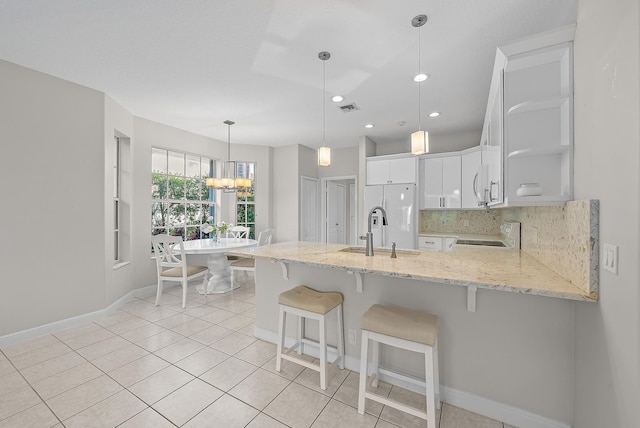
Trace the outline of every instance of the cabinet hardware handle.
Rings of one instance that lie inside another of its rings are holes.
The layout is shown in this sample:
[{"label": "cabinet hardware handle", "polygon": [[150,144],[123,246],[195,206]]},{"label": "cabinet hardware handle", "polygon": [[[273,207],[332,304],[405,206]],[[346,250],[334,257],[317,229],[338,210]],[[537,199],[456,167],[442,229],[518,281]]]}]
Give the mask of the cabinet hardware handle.
[{"label": "cabinet hardware handle", "polygon": [[477,182],[479,174],[480,173],[476,173],[474,177],[473,184],[473,188],[474,194],[478,202],[480,203],[481,201],[479,193],[477,190]]}]

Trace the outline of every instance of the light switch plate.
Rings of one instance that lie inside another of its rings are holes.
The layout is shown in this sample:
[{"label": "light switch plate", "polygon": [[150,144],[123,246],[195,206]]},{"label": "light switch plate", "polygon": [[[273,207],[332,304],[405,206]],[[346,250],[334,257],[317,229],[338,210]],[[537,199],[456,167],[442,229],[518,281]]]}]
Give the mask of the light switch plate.
[{"label": "light switch plate", "polygon": [[603,250],[602,265],[604,269],[613,273],[617,275],[618,271],[618,246],[613,245],[604,243],[603,246]]}]

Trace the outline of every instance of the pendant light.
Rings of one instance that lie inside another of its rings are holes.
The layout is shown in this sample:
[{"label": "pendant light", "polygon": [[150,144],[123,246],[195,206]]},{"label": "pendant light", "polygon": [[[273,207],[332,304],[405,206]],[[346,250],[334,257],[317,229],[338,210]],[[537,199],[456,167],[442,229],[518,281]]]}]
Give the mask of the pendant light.
[{"label": "pendant light", "polygon": [[429,141],[428,132],[421,130],[421,82],[427,79],[427,75],[421,72],[420,68],[421,66],[420,31],[420,27],[424,25],[427,21],[427,15],[418,15],[413,18],[411,22],[413,27],[418,27],[418,73],[414,79],[418,84],[418,108],[419,130],[411,134],[411,152],[415,155],[421,155],[429,152]]},{"label": "pendant light", "polygon": [[326,62],[330,57],[330,52],[323,51],[318,54],[319,59],[323,61],[323,145],[319,147],[317,152],[318,156],[317,162],[318,166],[330,166],[331,162],[331,148],[326,145]]},{"label": "pendant light", "polygon": [[245,190],[252,187],[252,182],[250,178],[246,177],[236,177],[237,171],[236,161],[231,161],[230,150],[231,145],[230,140],[230,126],[236,123],[230,120],[223,121],[228,127],[228,160],[222,163],[222,178],[206,178],[206,185],[215,189],[220,189],[226,192],[232,192],[240,189]]}]

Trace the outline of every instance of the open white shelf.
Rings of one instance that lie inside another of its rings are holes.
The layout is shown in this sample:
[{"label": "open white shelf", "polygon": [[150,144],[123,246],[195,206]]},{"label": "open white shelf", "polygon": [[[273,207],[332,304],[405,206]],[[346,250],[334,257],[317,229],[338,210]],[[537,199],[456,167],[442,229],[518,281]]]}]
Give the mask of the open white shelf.
[{"label": "open white shelf", "polygon": [[558,154],[562,154],[568,151],[570,147],[567,145],[561,145],[556,147],[536,148],[529,148],[517,150],[510,152],[507,157],[512,158],[532,156],[541,156]]},{"label": "open white shelf", "polygon": [[520,197],[514,196],[510,196],[506,197],[508,205],[521,206],[525,206],[530,205],[534,206],[539,205],[560,205],[572,199],[569,195],[561,195],[553,194],[543,195],[545,194],[537,196],[526,196]]},{"label": "open white shelf", "polygon": [[562,96],[560,97],[556,97],[537,100],[532,100],[520,103],[513,106],[508,110],[508,115],[531,112],[533,111],[542,110],[553,108],[559,108],[569,101],[569,96]]}]

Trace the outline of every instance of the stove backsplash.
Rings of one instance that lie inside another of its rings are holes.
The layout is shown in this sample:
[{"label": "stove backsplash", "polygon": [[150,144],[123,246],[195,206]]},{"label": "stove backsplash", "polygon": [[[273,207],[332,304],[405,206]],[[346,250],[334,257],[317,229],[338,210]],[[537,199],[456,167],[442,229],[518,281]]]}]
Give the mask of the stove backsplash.
[{"label": "stove backsplash", "polygon": [[538,260],[583,290],[597,296],[598,286],[599,243],[598,239],[599,201],[595,200],[568,201],[564,206],[542,207],[524,207],[481,210],[420,210],[419,233],[450,233],[498,235],[500,224],[505,220],[521,221],[521,235],[522,250]]},{"label": "stove backsplash", "polygon": [[[419,229],[420,233],[448,233],[499,235],[500,225],[503,220],[503,214],[501,209],[492,209],[488,210],[421,210],[419,218]],[[468,221],[469,226],[465,226],[465,221]]]}]

